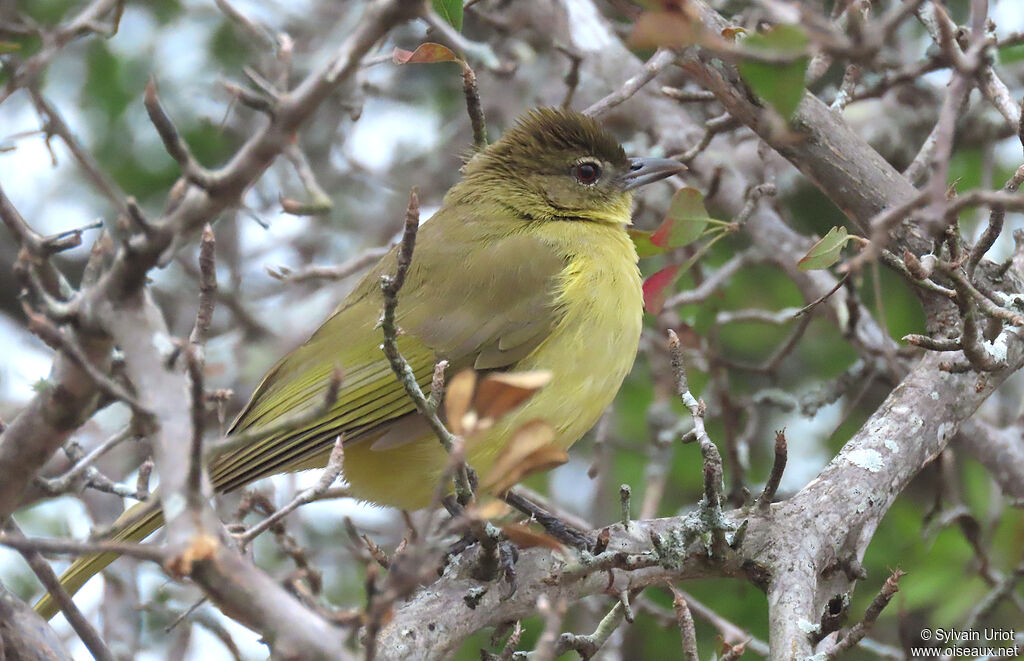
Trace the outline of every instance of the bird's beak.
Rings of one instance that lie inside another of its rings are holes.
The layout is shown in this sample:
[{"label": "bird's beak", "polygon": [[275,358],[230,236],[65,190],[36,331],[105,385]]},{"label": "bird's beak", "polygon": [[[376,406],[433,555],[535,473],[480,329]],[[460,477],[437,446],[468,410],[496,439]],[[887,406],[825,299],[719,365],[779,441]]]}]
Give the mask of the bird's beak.
[{"label": "bird's beak", "polygon": [[675,160],[660,158],[630,158],[629,163],[629,172],[622,177],[622,190],[629,190],[664,179],[675,174],[680,173],[688,169],[685,165]]}]

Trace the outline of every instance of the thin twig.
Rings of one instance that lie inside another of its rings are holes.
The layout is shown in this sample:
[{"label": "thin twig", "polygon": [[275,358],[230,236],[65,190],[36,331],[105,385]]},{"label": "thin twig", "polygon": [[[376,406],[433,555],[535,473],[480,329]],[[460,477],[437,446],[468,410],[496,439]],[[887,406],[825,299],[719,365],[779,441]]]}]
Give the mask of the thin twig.
[{"label": "thin twig", "polygon": [[899,588],[899,580],[904,574],[903,570],[895,569],[888,577],[879,593],[868,607],[862,620],[852,627],[845,637],[841,640],[831,649],[826,652],[825,658],[830,659],[836,658],[841,653],[855,646],[871,629],[880,613],[888,604]]},{"label": "thin twig", "polygon": [[354,274],[377,262],[390,251],[390,246],[384,246],[369,249],[350,259],[336,266],[311,266],[299,271],[293,271],[286,267],[281,266],[274,268],[267,267],[268,273],[276,279],[286,283],[298,283],[317,280],[341,280]]},{"label": "thin twig", "polygon": [[320,477],[317,484],[300,492],[288,503],[243,533],[235,536],[243,548],[260,534],[271,527],[300,506],[322,498],[341,473],[343,467],[344,451],[344,435],[338,435],[327,464]]},{"label": "thin twig", "polygon": [[[458,441],[440,419],[438,412],[430,403],[417,382],[416,376],[411,367],[401,354],[397,345],[398,329],[395,318],[398,301],[397,296],[404,283],[411,264],[419,222],[419,201],[415,187],[411,192],[406,215],[403,237],[398,249],[396,272],[392,275],[382,275],[380,284],[384,299],[384,308],[381,320],[381,326],[384,337],[382,348],[396,377],[403,386],[418,411],[424,418],[448,454],[453,454]],[[455,471],[455,485],[457,498],[463,506],[470,501],[473,493],[465,463],[460,461]]]},{"label": "thin twig", "polygon": [[334,370],[329,377],[323,400],[319,406],[295,414],[282,417],[272,424],[262,427],[255,427],[233,434],[217,443],[209,445],[205,455],[208,462],[214,458],[245,447],[249,447],[255,443],[286,431],[290,431],[315,422],[327,415],[336,402],[342,380],[342,373],[338,370]]},{"label": "thin twig", "polygon": [[763,513],[769,510],[783,475],[787,461],[788,454],[787,441],[785,434],[785,429],[776,431],[774,459],[769,477],[758,500],[758,507]]},{"label": "thin twig", "polygon": [[203,438],[205,430],[205,409],[203,363],[193,345],[189,345],[184,348],[184,353],[189,380],[191,404],[190,410],[191,414],[192,437],[190,445],[188,470],[185,487],[186,500],[190,509],[197,513],[204,502],[203,483]]},{"label": "thin twig", "polygon": [[45,480],[47,490],[51,493],[60,493],[69,490],[77,479],[81,475],[100,457],[114,447],[124,441],[135,437],[135,430],[129,426],[124,428],[94,448],[77,460],[71,468],[60,476]]},{"label": "thin twig", "polygon": [[593,117],[597,117],[632,97],[638,91],[657,76],[660,72],[676,61],[676,54],[672,49],[662,48],[654,53],[649,60],[645,62],[640,72],[624,82],[621,87],[593,104],[583,111],[583,114]]},{"label": "thin twig", "polygon": [[[1006,210],[1003,206],[994,203],[991,207],[989,221],[985,230],[971,251],[966,266],[968,277],[972,277],[977,265],[985,254],[992,246],[1002,231]],[[1022,164],[1004,185],[1003,190],[1009,193],[1013,193],[1017,191],[1024,180],[1024,166]]]},{"label": "thin twig", "polygon": [[55,538],[33,538],[0,533],[0,546],[5,546],[20,551],[26,550],[49,554],[77,556],[105,553],[114,553],[162,564],[166,558],[166,552],[160,544],[101,541],[83,541]]},{"label": "thin twig", "polygon": [[474,150],[480,151],[486,148],[488,144],[487,130],[475,74],[469,64],[463,61],[463,89],[466,102],[467,111],[470,118],[473,131]]},{"label": "thin twig", "polygon": [[199,302],[195,322],[189,337],[189,343],[195,347],[201,347],[205,344],[212,321],[218,288],[215,259],[215,238],[211,225],[205,224],[200,242],[199,265]]},{"label": "thin twig", "polygon": [[[65,616],[69,623],[96,661],[115,661],[115,657],[102,639],[98,631],[93,627],[74,603],[50,565],[37,550],[25,547],[18,550]],[[14,520],[10,519],[5,526],[6,534],[26,539]]]},{"label": "thin twig", "polygon": [[175,127],[172,121],[162,106],[157,92],[155,80],[151,78],[146,85],[144,99],[144,104],[151,121],[164,144],[166,150],[179,165],[183,176],[188,180],[207,191],[213,192],[220,183],[217,177],[203,168],[193,156],[188,146]]},{"label": "thin twig", "polygon": [[601,620],[592,634],[586,635],[579,635],[566,632],[561,634],[556,645],[555,654],[559,656],[570,650],[576,651],[583,660],[592,658],[601,648],[620,625],[625,618],[626,609],[621,601],[615,604],[612,608]]},{"label": "thin twig", "polygon": [[690,391],[679,338],[671,328],[668,332],[671,363],[675,379],[676,391],[693,418],[695,436],[700,446],[703,459],[704,497],[701,506],[712,537],[711,551],[714,556],[724,559],[728,545],[722,525],[722,503],[723,475],[721,455],[707,433],[704,421],[706,407],[703,402],[696,399]]},{"label": "thin twig", "polygon": [[674,585],[668,584],[673,596],[673,605],[675,612],[677,625],[680,630],[683,656],[686,661],[699,661],[694,622],[683,593],[678,590]]},{"label": "thin twig", "polygon": [[541,594],[537,601],[537,611],[543,616],[545,624],[544,629],[529,657],[533,661],[552,661],[557,656],[556,647],[560,630],[567,608],[567,604],[564,598],[560,598],[553,604],[546,594]]}]

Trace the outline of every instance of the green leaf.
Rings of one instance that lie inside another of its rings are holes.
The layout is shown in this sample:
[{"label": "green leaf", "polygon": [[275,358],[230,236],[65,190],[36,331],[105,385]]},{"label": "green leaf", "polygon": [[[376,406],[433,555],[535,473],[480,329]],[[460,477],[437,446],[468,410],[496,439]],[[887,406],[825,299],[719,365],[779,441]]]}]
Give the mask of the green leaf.
[{"label": "green leaf", "polygon": [[653,244],[666,250],[687,245],[702,236],[709,223],[716,222],[709,215],[705,208],[703,194],[695,188],[685,187],[676,192],[672,199],[669,209],[664,220],[657,230],[651,235],[650,239]]},{"label": "green leaf", "polygon": [[0,41],[0,54],[6,54],[19,51],[21,49],[21,45],[17,43],[13,42],[4,41]]},{"label": "green leaf", "polygon": [[412,52],[399,48],[395,48],[393,52],[393,63],[398,64],[423,63],[454,62],[460,62],[461,60],[453,51],[442,45],[429,42],[420,45]]},{"label": "green leaf", "polygon": [[798,268],[804,271],[825,269],[833,265],[839,260],[842,248],[853,238],[849,236],[845,227],[834,227],[809,250],[805,256],[798,261]]},{"label": "green leaf", "polygon": [[120,117],[130,103],[136,99],[136,90],[130,90],[125,69],[125,61],[111,53],[104,41],[95,40],[88,43],[86,59],[86,81],[83,89],[88,98],[88,103],[104,112],[108,121],[112,122]]},{"label": "green leaf", "polygon": [[809,60],[807,53],[808,37],[798,25],[780,25],[768,31],[749,35],[742,43],[743,48],[751,56],[739,63],[740,75],[756,94],[787,119],[792,116],[802,98],[804,90],[804,78]]},{"label": "green leaf", "polygon": [[461,0],[432,0],[433,9],[447,22],[453,26],[456,30],[461,32],[463,24],[463,6]]},{"label": "green leaf", "polygon": [[634,229],[629,229],[628,233],[633,242],[637,252],[638,257],[642,258],[654,256],[665,253],[667,249],[656,245],[651,241],[652,232]]},{"label": "green leaf", "polygon": [[252,50],[248,42],[240,38],[234,24],[223,19],[209,39],[209,51],[222,67],[229,69],[240,69],[247,64],[252,56]]},{"label": "green leaf", "polygon": [[998,58],[1000,63],[1005,64],[1009,64],[1024,60],[1024,44],[1010,44],[1002,47],[998,49]]}]

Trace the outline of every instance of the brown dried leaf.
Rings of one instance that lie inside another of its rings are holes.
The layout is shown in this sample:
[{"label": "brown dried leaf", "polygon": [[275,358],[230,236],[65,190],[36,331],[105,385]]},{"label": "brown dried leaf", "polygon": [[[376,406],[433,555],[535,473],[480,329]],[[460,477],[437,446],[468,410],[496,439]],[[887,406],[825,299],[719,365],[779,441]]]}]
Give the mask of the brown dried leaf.
[{"label": "brown dried leaf", "polygon": [[551,372],[544,370],[528,372],[498,373],[491,373],[481,381],[472,402],[472,408],[481,420],[486,419],[497,420],[524,402],[551,380]]},{"label": "brown dried leaf", "polygon": [[541,420],[532,420],[516,430],[495,461],[488,475],[482,484],[484,489],[493,493],[501,494],[530,475],[547,470],[566,462],[568,458],[564,450],[552,444],[555,433],[550,424]]},{"label": "brown dried leaf", "polygon": [[485,520],[492,520],[505,517],[512,511],[510,506],[503,501],[496,499],[488,499],[485,503],[475,506],[469,513],[469,515]]},{"label": "brown dried leaf", "polygon": [[476,383],[476,372],[470,368],[461,371],[452,378],[447,386],[444,402],[447,423],[452,434],[460,435],[464,434],[463,420],[470,407]]},{"label": "brown dried leaf", "polygon": [[680,5],[666,5],[664,9],[645,12],[639,16],[627,43],[631,48],[672,47],[683,47],[694,45],[722,48],[728,47],[732,42],[717,34],[706,31],[695,10],[691,5],[684,3]]},{"label": "brown dried leaf", "polygon": [[533,452],[552,443],[555,434],[552,426],[544,420],[536,419],[524,424],[515,430],[496,458],[492,466],[490,475],[497,475],[511,470],[520,462]]},{"label": "brown dried leaf", "polygon": [[536,547],[545,548],[560,552],[565,550],[564,546],[557,540],[548,534],[536,531],[526,525],[517,523],[502,525],[501,530],[505,536],[519,547],[523,549]]}]

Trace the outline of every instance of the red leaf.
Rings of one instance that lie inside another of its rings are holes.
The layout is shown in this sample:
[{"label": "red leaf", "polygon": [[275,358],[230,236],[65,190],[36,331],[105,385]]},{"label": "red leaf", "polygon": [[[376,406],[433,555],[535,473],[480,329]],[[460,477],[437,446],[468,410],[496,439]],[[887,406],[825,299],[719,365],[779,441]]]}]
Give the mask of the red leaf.
[{"label": "red leaf", "polygon": [[455,62],[461,61],[459,57],[452,51],[446,47],[439,44],[429,42],[420,45],[412,52],[399,48],[395,48],[393,52],[393,62],[397,64],[420,63]]},{"label": "red leaf", "polygon": [[655,315],[660,313],[664,304],[672,290],[672,286],[675,282],[680,268],[679,265],[671,265],[655,273],[645,280],[642,287],[645,311]]}]

